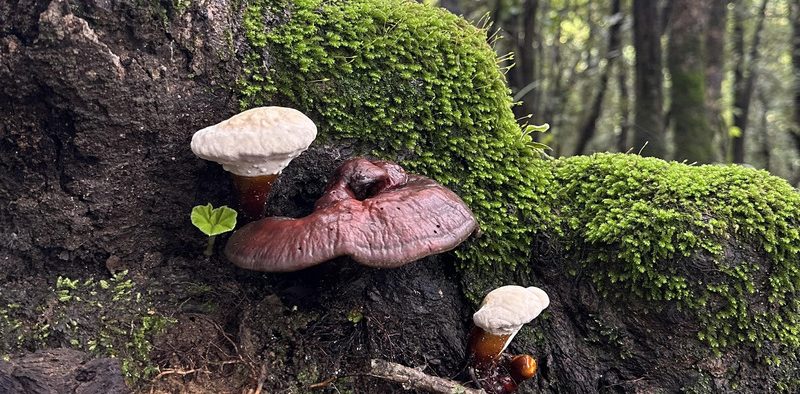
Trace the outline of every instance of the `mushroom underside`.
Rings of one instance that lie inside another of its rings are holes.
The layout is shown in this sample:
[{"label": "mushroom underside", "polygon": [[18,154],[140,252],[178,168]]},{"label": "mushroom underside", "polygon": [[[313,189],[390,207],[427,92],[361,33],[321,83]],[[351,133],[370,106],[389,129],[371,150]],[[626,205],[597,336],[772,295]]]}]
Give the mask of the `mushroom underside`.
[{"label": "mushroom underside", "polygon": [[226,246],[225,254],[236,266],[257,271],[280,272],[300,270],[340,256],[349,256],[359,263],[367,266],[381,268],[394,268],[426,256],[451,250],[466,239],[477,228],[477,222],[469,209],[455,193],[426,177],[405,174],[402,168],[393,163],[356,158],[346,161],[339,168],[310,215],[300,219],[282,218],[267,218],[249,224],[234,233]]}]

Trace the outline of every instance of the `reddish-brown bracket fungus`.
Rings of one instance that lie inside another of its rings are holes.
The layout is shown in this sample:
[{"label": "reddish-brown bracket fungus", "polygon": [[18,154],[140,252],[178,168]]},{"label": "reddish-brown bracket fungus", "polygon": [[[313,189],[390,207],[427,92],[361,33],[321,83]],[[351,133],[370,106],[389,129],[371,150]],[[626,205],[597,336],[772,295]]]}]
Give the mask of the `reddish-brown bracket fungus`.
[{"label": "reddish-brown bracket fungus", "polygon": [[535,359],[525,354],[503,359],[502,353],[522,326],[537,317],[549,304],[549,297],[543,290],[536,287],[524,287],[511,285],[499,287],[486,295],[479,310],[473,315],[474,326],[469,336],[468,351],[471,365],[480,379],[484,389],[491,393],[510,393],[515,391],[518,384],[534,376],[537,368]]},{"label": "reddish-brown bracket fungus", "polygon": [[307,149],[316,137],[317,130],[315,124],[304,114],[292,108],[276,107],[260,107],[245,111],[217,124],[198,131],[194,134],[191,143],[191,149],[198,157],[222,164],[225,170],[231,172],[238,193],[240,206],[246,219],[257,219],[262,216],[265,204],[274,181],[291,160]]},{"label": "reddish-brown bracket fungus", "polygon": [[406,173],[399,165],[384,161],[370,161],[361,157],[345,161],[338,169],[310,215],[300,219],[280,218],[266,218],[249,224],[236,231],[226,245],[225,254],[230,261],[242,268],[270,272],[283,272],[300,270],[340,256],[349,256],[362,265],[380,268],[391,268],[400,266],[427,256],[451,250],[466,239],[478,226],[471,211],[455,193],[426,177]]}]

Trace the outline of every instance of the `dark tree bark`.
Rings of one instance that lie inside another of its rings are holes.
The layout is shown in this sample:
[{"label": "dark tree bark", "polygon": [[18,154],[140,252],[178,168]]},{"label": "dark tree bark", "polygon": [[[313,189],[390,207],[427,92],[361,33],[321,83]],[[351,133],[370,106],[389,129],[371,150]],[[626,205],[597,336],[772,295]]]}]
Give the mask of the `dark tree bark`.
[{"label": "dark tree bark", "polygon": [[[722,82],[724,78],[725,52],[725,39],[727,20],[727,6],[730,0],[712,0],[710,4],[708,27],[706,35],[706,108],[709,126],[720,140],[725,141],[727,132],[722,114]],[[721,149],[720,152],[726,152],[726,149]],[[727,145],[723,142],[722,146]]]},{"label": "dark tree bark", "polygon": [[635,78],[635,95],[634,148],[640,150],[643,155],[649,156],[664,157],[665,153],[663,102],[663,84],[662,61],[659,22],[659,13],[657,2],[650,0],[633,0],[634,32],[633,40],[636,53]]},{"label": "dark tree bark", "polygon": [[600,116],[607,86],[612,72],[615,60],[620,56],[620,29],[623,21],[623,17],[621,13],[620,0],[613,0],[610,13],[610,17],[613,22],[609,27],[608,38],[608,44],[606,57],[607,61],[604,69],[601,73],[596,94],[589,109],[589,114],[582,124],[576,145],[575,155],[584,154],[588,144],[595,134],[597,122]]},{"label": "dark tree bark", "polygon": [[44,393],[111,393],[126,394],[131,392],[124,381],[119,359],[105,357],[97,358],[93,355],[76,350],[63,348],[48,350],[42,350],[6,361],[0,358],[0,393],[15,394]]},{"label": "dark tree bark", "polygon": [[675,0],[672,5],[670,21],[670,28],[667,63],[672,79],[670,121],[674,127],[675,159],[703,163],[714,162],[716,157],[713,145],[713,133],[708,125],[705,109],[706,96],[705,89],[706,56],[704,39],[708,17],[708,8],[705,3],[692,0]]},{"label": "dark tree bark", "polygon": [[739,59],[734,74],[734,124],[739,130],[739,136],[733,139],[732,144],[733,163],[745,163],[747,124],[757,73],[757,66],[759,55],[759,46],[765,18],[768,0],[762,0],[759,10],[748,57],[745,59],[744,32],[744,21],[746,17],[743,7],[741,3],[737,6],[734,33],[734,47]]}]

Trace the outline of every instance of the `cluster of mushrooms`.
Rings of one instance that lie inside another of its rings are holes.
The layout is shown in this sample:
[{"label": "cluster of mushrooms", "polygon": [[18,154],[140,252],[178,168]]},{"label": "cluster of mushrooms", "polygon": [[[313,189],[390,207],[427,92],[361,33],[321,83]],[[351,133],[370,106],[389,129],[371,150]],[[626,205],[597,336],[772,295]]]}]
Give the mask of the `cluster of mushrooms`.
[{"label": "cluster of mushrooms", "polygon": [[[357,158],[350,159],[341,164],[316,203],[312,214],[302,218],[270,217],[262,218],[272,185],[289,162],[306,150],[316,137],[317,129],[313,121],[296,109],[280,107],[260,107],[245,111],[217,124],[195,132],[190,148],[200,158],[220,163],[232,176],[239,200],[239,208],[248,223],[233,233],[223,251],[227,259],[241,268],[266,272],[285,272],[301,270],[346,255],[362,265],[378,268],[393,268],[455,248],[476,230],[477,222],[469,208],[455,193],[427,177],[407,173],[395,163]],[[540,314],[550,303],[545,291],[534,287],[504,286],[489,292],[473,318],[474,326],[469,338],[470,365],[473,376],[487,393],[512,393],[521,382],[534,376],[537,368],[535,359],[528,355],[509,356],[503,353],[520,328]]]}]

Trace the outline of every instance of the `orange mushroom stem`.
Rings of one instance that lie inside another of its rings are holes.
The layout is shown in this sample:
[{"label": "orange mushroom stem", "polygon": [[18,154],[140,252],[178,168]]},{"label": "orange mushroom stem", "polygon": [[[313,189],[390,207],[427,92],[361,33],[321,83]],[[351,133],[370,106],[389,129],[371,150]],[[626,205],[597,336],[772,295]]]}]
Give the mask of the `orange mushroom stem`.
[{"label": "orange mushroom stem", "polygon": [[278,176],[277,174],[272,174],[249,177],[233,174],[233,180],[238,196],[239,204],[245,219],[249,221],[260,219],[263,215],[264,210],[270,192],[274,183]]},{"label": "orange mushroom stem", "polygon": [[497,363],[511,335],[494,335],[477,326],[473,326],[469,336],[469,343],[468,347],[472,361],[472,365],[480,369],[485,368]]}]

